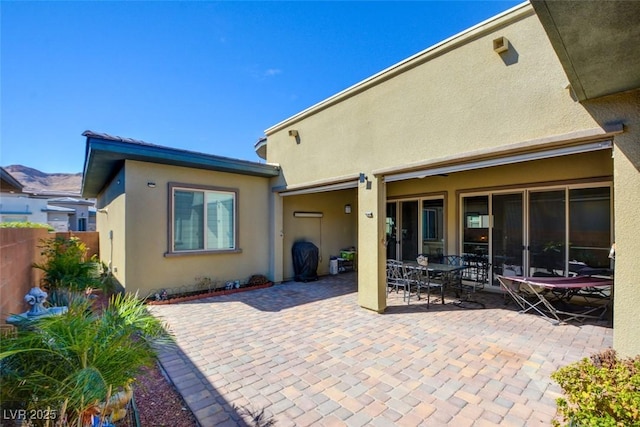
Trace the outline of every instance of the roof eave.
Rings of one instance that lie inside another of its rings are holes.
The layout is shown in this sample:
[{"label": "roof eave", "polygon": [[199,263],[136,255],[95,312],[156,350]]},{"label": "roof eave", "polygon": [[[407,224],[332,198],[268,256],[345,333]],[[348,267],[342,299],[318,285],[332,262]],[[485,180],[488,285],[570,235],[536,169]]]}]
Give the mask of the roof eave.
[{"label": "roof eave", "polygon": [[2,191],[12,191],[23,192],[24,186],[16,179],[5,169],[0,167],[0,178],[5,185],[2,185]]},{"label": "roof eave", "polygon": [[637,24],[637,18],[640,13],[640,3],[623,1],[593,2],[580,2],[545,0],[532,0],[531,3],[568,78],[573,92],[580,102],[637,89],[640,87],[640,44],[638,40],[640,28]]},{"label": "roof eave", "polygon": [[267,137],[297,122],[382,83],[398,75],[440,56],[484,35],[494,31],[513,22],[523,19],[535,13],[529,2],[526,1],[448,38],[400,62],[395,64],[364,80],[274,125],[264,131]]},{"label": "roof eave", "polygon": [[130,160],[224,172],[268,178],[277,176],[281,173],[278,166],[256,163],[248,161],[217,156],[147,144],[141,144],[102,138],[87,135],[87,145],[82,186],[82,197],[96,197],[115,174],[122,166],[125,160]]}]

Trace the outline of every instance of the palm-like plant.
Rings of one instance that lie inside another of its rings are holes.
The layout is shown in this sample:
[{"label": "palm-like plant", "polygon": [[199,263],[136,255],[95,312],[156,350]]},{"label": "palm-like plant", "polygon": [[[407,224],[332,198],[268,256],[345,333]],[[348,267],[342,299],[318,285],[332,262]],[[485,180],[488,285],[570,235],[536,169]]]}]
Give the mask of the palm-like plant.
[{"label": "palm-like plant", "polygon": [[44,263],[36,263],[32,266],[44,271],[43,282],[50,292],[61,288],[80,293],[90,287],[97,287],[100,283],[100,263],[94,258],[87,259],[87,247],[81,240],[75,237],[68,238],[58,237],[41,241],[42,254],[45,258]]},{"label": "palm-like plant", "polygon": [[28,329],[20,330],[16,337],[1,340],[0,351],[0,395],[3,401],[17,402],[23,409],[59,409],[64,407],[69,425],[85,425],[89,414],[97,413],[102,403],[108,400],[111,395],[128,386],[144,366],[148,366],[155,361],[155,345],[173,343],[160,321],[148,313],[140,300],[135,295],[116,295],[100,315],[92,314],[88,301],[74,300],[67,314],[39,319],[30,324]]}]

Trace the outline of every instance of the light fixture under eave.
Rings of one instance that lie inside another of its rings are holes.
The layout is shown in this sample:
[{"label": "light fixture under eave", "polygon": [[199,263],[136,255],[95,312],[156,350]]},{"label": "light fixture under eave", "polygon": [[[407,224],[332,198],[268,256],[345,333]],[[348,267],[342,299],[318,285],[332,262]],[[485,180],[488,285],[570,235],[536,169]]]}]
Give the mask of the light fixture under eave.
[{"label": "light fixture under eave", "polygon": [[322,218],[324,213],[320,212],[309,212],[295,211],[293,214],[294,217],[303,218]]}]

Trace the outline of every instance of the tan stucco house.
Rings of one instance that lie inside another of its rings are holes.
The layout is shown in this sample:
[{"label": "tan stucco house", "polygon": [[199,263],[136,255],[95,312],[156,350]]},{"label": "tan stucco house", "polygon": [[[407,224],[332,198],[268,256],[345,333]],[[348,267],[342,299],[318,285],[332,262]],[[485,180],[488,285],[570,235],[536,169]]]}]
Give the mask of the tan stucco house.
[{"label": "tan stucco house", "polygon": [[[267,129],[255,149],[267,164],[241,161],[162,147],[88,132],[83,196],[98,198],[98,229],[101,234],[101,254],[108,255],[115,276],[126,288],[143,292],[188,281],[203,274],[229,280],[264,271],[276,283],[294,278],[291,249],[296,240],[306,239],[319,246],[319,274],[329,274],[329,257],[350,246],[357,248],[358,302],[364,308],[383,313],[386,307],[385,259],[415,259],[417,255],[474,254],[488,258],[492,267],[488,289],[499,290],[495,274],[570,273],[576,264],[605,269],[615,267],[614,344],[622,354],[640,354],[640,332],[635,320],[640,304],[638,217],[635,213],[640,205],[640,31],[633,18],[640,15],[640,2],[537,2],[522,4],[419,53]],[[608,255],[613,241],[616,245],[615,265]],[[194,222],[192,212],[197,209],[204,221]]]}]

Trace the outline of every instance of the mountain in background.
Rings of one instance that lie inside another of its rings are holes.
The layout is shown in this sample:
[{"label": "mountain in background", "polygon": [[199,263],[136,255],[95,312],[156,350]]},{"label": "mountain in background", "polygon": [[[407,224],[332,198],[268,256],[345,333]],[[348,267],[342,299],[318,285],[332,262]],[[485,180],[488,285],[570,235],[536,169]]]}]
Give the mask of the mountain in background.
[{"label": "mountain in background", "polygon": [[24,186],[24,191],[44,191],[59,192],[76,193],[81,193],[82,173],[73,174],[65,173],[45,173],[38,170],[21,165],[11,165],[3,168],[7,171],[18,181]]}]

